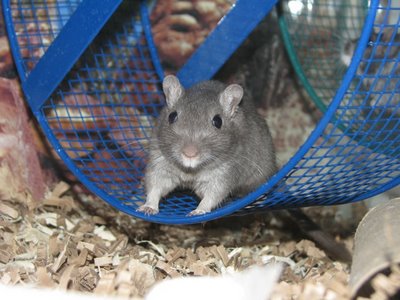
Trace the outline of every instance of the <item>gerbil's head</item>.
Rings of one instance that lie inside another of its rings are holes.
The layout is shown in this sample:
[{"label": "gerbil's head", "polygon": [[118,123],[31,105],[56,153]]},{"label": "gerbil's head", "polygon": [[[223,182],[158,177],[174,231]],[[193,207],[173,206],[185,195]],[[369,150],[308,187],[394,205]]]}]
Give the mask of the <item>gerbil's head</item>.
[{"label": "gerbil's head", "polygon": [[243,90],[241,86],[233,84],[226,87],[221,83],[210,81],[203,82],[185,90],[180,83],[177,77],[170,75],[163,80],[163,88],[166,98],[166,106],[160,116],[157,131],[159,146],[164,156],[178,166],[187,171],[195,171],[212,164],[219,165],[229,160],[231,152],[235,149],[243,116],[243,112],[239,106],[243,96]]}]

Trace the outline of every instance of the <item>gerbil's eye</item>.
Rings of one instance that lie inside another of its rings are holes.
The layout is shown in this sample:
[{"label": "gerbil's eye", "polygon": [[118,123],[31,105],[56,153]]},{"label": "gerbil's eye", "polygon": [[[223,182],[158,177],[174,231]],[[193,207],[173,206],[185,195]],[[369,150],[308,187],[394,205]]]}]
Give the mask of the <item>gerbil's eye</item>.
[{"label": "gerbil's eye", "polygon": [[221,128],[222,124],[222,120],[219,114],[218,114],[214,116],[212,120],[212,122],[213,126],[219,129]]},{"label": "gerbil's eye", "polygon": [[168,117],[169,124],[171,124],[175,122],[176,122],[176,121],[178,117],[178,115],[176,111],[174,111],[170,113]]}]

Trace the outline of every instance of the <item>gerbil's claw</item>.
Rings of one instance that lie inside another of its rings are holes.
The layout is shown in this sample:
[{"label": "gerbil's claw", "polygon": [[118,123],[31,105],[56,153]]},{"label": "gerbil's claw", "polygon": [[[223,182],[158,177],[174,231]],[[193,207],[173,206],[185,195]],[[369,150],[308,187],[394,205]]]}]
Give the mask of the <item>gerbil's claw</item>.
[{"label": "gerbil's claw", "polygon": [[153,215],[158,213],[160,211],[156,208],[154,208],[149,206],[145,204],[143,205],[142,205],[138,208],[137,209],[138,212],[142,212],[146,215]]},{"label": "gerbil's claw", "polygon": [[196,209],[192,211],[187,215],[190,216],[195,216],[202,215],[206,213],[207,213],[207,211],[199,209]]}]

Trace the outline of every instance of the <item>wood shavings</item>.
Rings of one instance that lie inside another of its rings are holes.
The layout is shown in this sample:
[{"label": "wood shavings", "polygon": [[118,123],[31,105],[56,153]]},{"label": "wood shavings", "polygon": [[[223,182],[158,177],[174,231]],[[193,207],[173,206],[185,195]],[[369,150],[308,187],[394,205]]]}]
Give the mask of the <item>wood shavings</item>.
[{"label": "wood shavings", "polygon": [[[350,299],[347,283],[349,271],[348,265],[332,261],[313,243],[307,240],[294,240],[288,232],[279,231],[279,223],[269,218],[261,219],[249,218],[236,229],[222,221],[205,225],[181,226],[156,225],[137,220],[111,209],[107,204],[90,196],[85,196],[90,205],[89,209],[85,208],[74,198],[69,195],[67,186],[61,184],[56,192],[49,192],[47,199],[55,202],[44,202],[30,215],[26,215],[28,210],[19,210],[20,203],[10,202],[6,205],[19,212],[19,217],[13,221],[11,218],[0,220],[0,282],[6,284],[29,283],[67,290],[83,291],[97,294],[127,297],[143,297],[156,282],[170,278],[193,276],[218,276],[243,270],[254,265],[267,265],[278,262],[284,267],[284,271],[271,299]],[[386,294],[393,291],[397,280],[392,285],[381,279],[376,282],[376,289],[387,289]],[[66,199],[71,199],[70,209],[64,209],[61,203]]]}]

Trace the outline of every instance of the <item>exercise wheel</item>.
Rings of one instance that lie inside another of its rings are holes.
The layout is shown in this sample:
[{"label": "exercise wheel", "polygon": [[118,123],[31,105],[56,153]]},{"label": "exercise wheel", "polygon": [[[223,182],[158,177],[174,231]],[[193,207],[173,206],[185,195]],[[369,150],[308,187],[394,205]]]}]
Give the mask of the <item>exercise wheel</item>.
[{"label": "exercise wheel", "polygon": [[[388,82],[380,92],[374,89],[382,81],[398,80],[398,55],[393,56],[391,50],[400,47],[396,38],[399,19],[390,14],[400,9],[371,0],[368,6],[339,6],[333,1],[282,1],[281,12],[290,26],[286,26],[285,39],[294,46],[296,37],[305,43],[310,42],[310,47],[295,48],[298,67],[315,62],[314,69],[321,69],[318,60],[322,54],[329,56],[331,61],[340,61],[340,52],[322,53],[314,50],[312,42],[318,42],[318,32],[308,40],[298,32],[313,32],[314,21],[323,20],[326,11],[335,16],[350,16],[345,9],[360,10],[360,26],[354,34],[357,40],[349,63],[343,69],[339,81],[335,70],[319,73],[320,80],[309,82],[315,92],[321,83],[332,82],[332,93],[325,98],[325,114],[310,136],[293,157],[273,178],[245,197],[228,201],[221,207],[207,214],[190,217],[186,215],[197,206],[197,198],[190,193],[174,192],[161,201],[159,214],[148,216],[135,210],[145,201],[143,177],[146,164],[148,143],[155,118],[164,104],[160,83],[164,75],[153,43],[147,8],[153,1],[91,0],[11,0],[3,0],[3,8],[12,50],[26,98],[47,137],[64,162],[82,183],[108,203],[127,214],[153,222],[175,224],[202,222],[233,214],[248,214],[270,209],[349,203],[375,195],[400,183],[400,127],[399,86]],[[237,0],[235,5],[179,72],[178,76],[186,86],[211,77],[273,6],[277,1],[255,0]],[[337,35],[323,37],[328,45],[337,41]],[[329,28],[341,26],[338,18]],[[344,37],[343,25],[338,31]],[[212,49],[215,56],[208,55]]]}]

